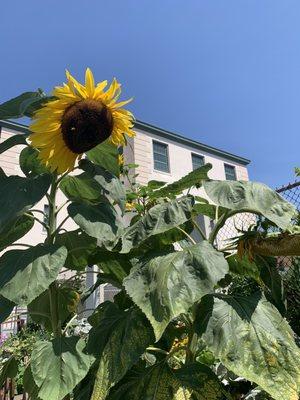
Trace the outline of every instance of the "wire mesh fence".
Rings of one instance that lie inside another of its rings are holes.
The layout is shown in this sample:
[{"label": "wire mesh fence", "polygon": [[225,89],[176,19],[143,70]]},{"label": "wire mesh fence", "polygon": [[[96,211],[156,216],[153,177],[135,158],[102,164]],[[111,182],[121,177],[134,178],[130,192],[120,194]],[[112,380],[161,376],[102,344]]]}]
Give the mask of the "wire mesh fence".
[{"label": "wire mesh fence", "polygon": [[[257,216],[253,214],[249,213],[245,213],[241,214],[238,214],[232,218],[228,219],[225,225],[220,231],[217,238],[217,244],[219,249],[223,248],[227,245],[229,240],[235,237],[239,234],[239,231],[247,231],[251,225],[255,224],[257,220]],[[296,208],[300,213],[300,181],[298,181],[281,187],[276,190],[279,194],[296,207]],[[278,267],[283,269],[291,267],[294,265],[296,259],[292,257],[279,257],[278,260]]]}]

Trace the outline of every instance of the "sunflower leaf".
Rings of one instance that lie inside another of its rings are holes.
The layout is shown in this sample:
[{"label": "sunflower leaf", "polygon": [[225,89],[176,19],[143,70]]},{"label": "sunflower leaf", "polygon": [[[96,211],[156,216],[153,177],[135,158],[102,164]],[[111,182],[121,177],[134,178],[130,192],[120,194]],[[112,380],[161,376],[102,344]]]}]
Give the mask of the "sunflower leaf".
[{"label": "sunflower leaf", "polygon": [[196,169],[191,172],[177,181],[171,183],[157,190],[154,190],[150,195],[151,198],[168,197],[173,197],[181,193],[185,190],[190,188],[193,186],[200,186],[203,180],[207,180],[208,178],[207,172],[208,173],[212,167],[212,165],[208,163],[203,166]]},{"label": "sunflower leaf", "polygon": [[[115,312],[113,320],[109,317],[106,333],[108,335],[106,343],[102,350],[98,369],[96,376],[93,394],[90,400],[105,400],[111,387],[115,385],[138,360],[149,344],[153,342],[154,338],[153,331],[149,323],[141,311],[135,308],[124,311],[120,310]],[[105,318],[99,321],[99,326],[92,329],[98,337],[104,337],[102,332],[99,336],[99,333],[104,330]]]},{"label": "sunflower leaf", "polygon": [[214,288],[218,281],[224,277],[228,271],[228,265],[223,255],[212,247],[206,240],[198,244],[187,247],[183,250],[166,254],[156,255],[152,255],[147,258],[142,258],[131,271],[128,277],[124,278],[124,285],[127,292],[135,303],[140,307],[150,321],[154,329],[157,341],[159,340],[170,321],[176,317],[183,313],[187,313],[190,307],[208,293],[212,293]]},{"label": "sunflower leaf", "polygon": [[0,154],[6,151],[15,146],[20,145],[28,145],[26,138],[29,135],[27,134],[16,134],[11,136],[7,139],[4,142],[0,143]]},{"label": "sunflower leaf", "polygon": [[211,200],[217,205],[238,212],[251,212],[263,215],[265,217],[274,223],[280,228],[285,229],[288,227],[296,211],[294,206],[281,197],[278,193],[274,191],[264,184],[256,182],[238,181],[209,181],[204,183],[204,189]]},{"label": "sunflower leaf", "polygon": [[118,159],[119,153],[118,148],[107,140],[100,144],[91,150],[86,153],[89,160],[98,165],[99,165],[110,172],[116,176],[120,176],[120,167]]},{"label": "sunflower leaf", "polygon": [[257,292],[247,297],[215,294],[205,296],[198,307],[196,315],[195,326],[196,332],[205,342],[208,347],[226,368],[238,375],[256,383],[276,400],[296,400],[300,385],[300,350],[295,343],[293,333],[288,324],[273,305],[267,301],[261,293]]},{"label": "sunflower leaf", "polygon": [[9,227],[4,231],[0,234],[0,251],[4,250],[5,248],[16,241],[22,237],[28,232],[30,231],[34,224],[34,218],[29,215],[22,215],[17,219],[15,223],[11,223]]},{"label": "sunflower leaf", "polygon": [[22,171],[26,176],[31,177],[45,173],[50,173],[50,172],[46,167],[42,165],[38,158],[38,154],[39,154],[37,150],[33,148],[28,146],[23,149],[20,154],[19,159],[20,167]]},{"label": "sunflower leaf", "polygon": [[16,218],[28,210],[45,196],[50,185],[51,179],[50,175],[44,174],[39,176],[31,178],[25,178],[17,176],[10,176],[0,175],[0,207],[1,211],[0,218],[0,233],[4,232]]},{"label": "sunflower leaf", "polygon": [[191,218],[192,209],[194,202],[192,197],[185,197],[178,200],[173,200],[167,203],[158,204],[150,209],[145,215],[132,225],[126,229],[122,237],[122,253],[128,253],[133,248],[139,245],[151,236],[163,233],[175,227],[177,227],[183,224]]},{"label": "sunflower leaf", "polygon": [[36,343],[32,352],[31,361],[31,370],[33,379],[36,385],[38,398],[42,400],[61,400],[74,389],[77,384],[85,377],[94,359],[92,356],[84,353],[85,342],[78,337],[72,336],[70,337],[59,337],[50,341],[40,341]]},{"label": "sunflower leaf", "polygon": [[126,193],[124,187],[119,179],[111,173],[102,167],[98,165],[96,165],[85,159],[80,161],[79,166],[95,181],[96,181],[99,186],[104,194],[110,196],[112,200],[113,200],[118,204],[123,212],[125,207]]},{"label": "sunflower leaf", "polygon": [[26,92],[20,95],[1,104],[0,105],[0,119],[13,119],[20,118],[25,116],[32,117],[33,112],[42,107],[42,105],[53,98],[50,97],[46,97],[42,90],[39,90],[35,92]]},{"label": "sunflower leaf", "polygon": [[80,228],[90,236],[97,239],[97,242],[99,247],[103,246],[110,250],[114,248],[123,230],[122,224],[115,210],[110,204],[92,205],[77,203],[73,203],[68,206],[68,212],[70,216]]},{"label": "sunflower leaf", "polygon": [[21,306],[25,306],[38,296],[56,279],[60,269],[63,265],[68,252],[65,247],[60,247],[56,245],[40,245],[24,250],[10,250],[3,254],[0,259],[0,294],[11,301]]}]

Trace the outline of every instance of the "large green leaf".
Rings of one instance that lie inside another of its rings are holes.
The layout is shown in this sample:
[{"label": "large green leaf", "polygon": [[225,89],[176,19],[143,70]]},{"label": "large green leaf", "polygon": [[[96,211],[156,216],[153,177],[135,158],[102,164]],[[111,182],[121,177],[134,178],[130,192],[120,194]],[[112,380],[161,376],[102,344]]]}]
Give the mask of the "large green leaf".
[{"label": "large green leaf", "polygon": [[272,302],[284,317],[286,312],[285,300],[285,296],[282,279],[278,269],[278,263],[277,258],[268,257],[260,256],[256,256],[255,259],[256,264],[260,266],[260,276],[264,284],[265,293],[268,300]]},{"label": "large green leaf", "polygon": [[75,270],[83,270],[89,265],[94,264],[91,259],[92,255],[95,253],[97,246],[97,240],[78,229],[78,230],[66,232],[61,234],[57,234],[55,243],[61,246],[65,246],[68,250],[68,254],[65,262],[64,267]]},{"label": "large green leaf", "polygon": [[44,105],[48,101],[53,98],[45,96],[42,90],[39,90],[35,92],[26,92],[4,103],[0,104],[0,119],[13,119],[20,118],[25,116],[32,117],[33,113]]},{"label": "large green leaf", "polygon": [[[111,330],[108,339],[101,355],[99,366],[96,377],[93,393],[91,400],[105,400],[111,387],[115,385],[138,360],[148,346],[154,339],[153,331],[149,323],[144,316],[139,310],[133,308],[126,311],[119,311],[118,315],[115,314],[116,319],[114,324],[110,324]],[[100,321],[101,325],[106,321]]]},{"label": "large green leaf", "polygon": [[15,223],[9,226],[7,230],[3,231],[0,235],[0,251],[4,250],[5,248],[16,241],[22,237],[28,232],[30,231],[34,224],[34,218],[29,215],[22,215],[17,219]]},{"label": "large green leaf", "polygon": [[211,293],[219,280],[223,278],[228,271],[228,265],[222,253],[215,250],[206,240],[198,244],[188,247],[183,250],[142,260],[133,268],[129,276],[123,281],[127,292],[133,300],[142,310],[150,321],[154,329],[157,340],[161,337],[165,329],[171,320],[183,313],[187,313],[191,306],[202,298],[206,293]]},{"label": "large green leaf", "polygon": [[7,229],[9,225],[13,221],[24,212],[28,210],[45,196],[50,185],[50,175],[43,175],[32,178],[24,178],[17,176],[11,176],[7,177],[3,175],[0,175],[0,207],[1,211],[0,218],[0,233]]},{"label": "large green leaf", "polygon": [[102,167],[98,165],[92,164],[88,159],[84,159],[80,161],[79,166],[92,178],[96,181],[99,186],[99,190],[104,194],[110,197],[115,203],[119,205],[122,211],[124,211],[125,204],[126,198],[126,194],[124,186],[118,178],[110,172]]},{"label": "large green leaf", "polygon": [[[57,287],[52,291],[52,295],[56,296],[56,304],[58,304],[58,311],[60,323],[63,325],[67,319],[71,316],[76,312],[80,297],[78,293],[73,289],[69,287]],[[50,301],[49,292],[50,291],[46,290],[31,302],[28,306],[28,311],[32,320],[37,323],[41,325],[48,330],[52,332],[51,313],[51,308]]]},{"label": "large green leaf", "polygon": [[65,247],[60,247],[56,245],[40,245],[24,250],[12,250],[4,253],[0,259],[0,294],[11,301],[21,306],[27,305],[44,291],[56,279],[59,272],[63,265],[68,252]]},{"label": "large green leaf", "polygon": [[91,261],[95,261],[101,270],[107,277],[111,277],[115,286],[121,287],[123,283],[123,279],[128,275],[132,266],[128,255],[124,254],[120,254],[116,252],[112,252],[100,250],[91,257]]},{"label": "large green leaf", "polygon": [[34,381],[38,388],[38,397],[42,400],[61,400],[74,389],[74,388],[86,375],[94,359],[92,356],[84,353],[85,342],[78,337],[61,337],[54,339],[50,342],[42,341],[37,342],[33,350],[31,360],[31,370]]},{"label": "large green leaf", "polygon": [[19,159],[20,167],[23,172],[26,176],[31,177],[45,173],[49,173],[49,171],[46,167],[42,165],[38,158],[39,153],[37,150],[33,148],[28,146],[29,147],[26,147],[21,151]]},{"label": "large green leaf", "polygon": [[82,174],[74,176],[65,176],[62,180],[60,184],[60,188],[67,198],[72,201],[79,202],[84,202],[94,204],[109,202],[104,195],[103,190],[95,180],[86,173],[82,173]]},{"label": "large green leaf", "polygon": [[18,364],[15,358],[16,357],[11,356],[2,366],[1,370],[0,371],[0,386],[2,387],[7,378],[13,378],[17,375],[18,371]]},{"label": "large green leaf", "polygon": [[191,393],[184,387],[166,362],[162,362],[151,367],[145,368],[142,370],[129,374],[125,382],[121,385],[109,395],[108,400],[186,400],[191,400]]},{"label": "large green leaf", "polygon": [[236,212],[252,212],[262,215],[274,223],[280,228],[285,229],[288,227],[295,213],[295,208],[285,200],[276,192],[272,190],[267,186],[261,183],[242,181],[208,181],[203,184],[205,190],[210,199],[217,205],[221,206]]},{"label": "large green leaf", "polygon": [[31,369],[31,365],[29,364],[26,368],[23,375],[23,383],[24,389],[29,396],[30,399],[33,400],[40,400],[38,397],[38,392],[39,390],[33,378]]},{"label": "large green leaf", "polygon": [[194,201],[192,197],[186,197],[178,200],[174,200],[154,206],[141,218],[135,223],[126,229],[122,237],[122,248],[121,253],[128,253],[132,248],[137,246],[153,235],[163,233],[175,227],[177,227],[183,224],[190,219]]},{"label": "large green leaf", "polygon": [[15,304],[4,297],[0,295],[0,323],[4,322],[6,319],[11,313],[12,312],[15,305]]},{"label": "large green leaf", "polygon": [[200,186],[204,180],[208,179],[207,172],[212,168],[212,164],[207,164],[203,166],[194,170],[187,175],[183,177],[177,181],[167,185],[151,193],[150,198],[168,197],[172,197],[177,195],[181,193],[185,190],[190,188],[195,185]]},{"label": "large green leaf", "polygon": [[233,274],[249,277],[251,277],[258,281],[260,277],[260,271],[259,267],[253,260],[249,260],[248,256],[246,255],[245,255],[241,257],[237,254],[233,254],[228,257],[227,256],[227,260],[229,267],[230,272],[235,273]]},{"label": "large green leaf", "polygon": [[11,136],[7,139],[4,142],[0,143],[0,154],[15,146],[20,145],[27,145],[26,137],[29,135],[25,134],[16,134]]},{"label": "large green leaf", "polygon": [[221,295],[208,295],[203,298],[198,309],[195,323],[196,331],[209,348],[225,367],[236,374],[256,383],[277,400],[297,400],[300,386],[300,350],[294,342],[293,333],[287,323],[274,306],[258,293],[256,293],[248,297]]},{"label": "large green leaf", "polygon": [[118,153],[118,148],[114,145],[108,140],[105,141],[91,150],[87,152],[87,158],[96,164],[101,166],[115,175],[119,177],[120,171],[120,167],[118,159],[119,151]]},{"label": "large green leaf", "polygon": [[113,207],[109,204],[92,205],[76,203],[73,203],[68,206],[68,213],[78,226],[90,236],[96,238],[99,246],[103,246],[111,250],[115,245],[122,230],[122,226],[116,212]]},{"label": "large green leaf", "polygon": [[184,386],[190,389],[193,393],[193,399],[198,400],[219,400],[230,399],[223,386],[216,375],[212,371],[207,365],[196,363],[187,364],[181,368],[175,371],[175,374],[182,384]]}]

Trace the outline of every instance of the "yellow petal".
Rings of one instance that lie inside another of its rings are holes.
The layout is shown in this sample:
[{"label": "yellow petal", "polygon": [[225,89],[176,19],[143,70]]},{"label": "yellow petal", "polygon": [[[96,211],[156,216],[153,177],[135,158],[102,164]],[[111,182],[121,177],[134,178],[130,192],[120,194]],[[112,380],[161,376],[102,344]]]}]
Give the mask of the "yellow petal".
[{"label": "yellow petal", "polygon": [[85,79],[85,83],[86,91],[89,97],[92,98],[94,93],[95,87],[94,78],[91,70],[89,69],[91,68],[87,68],[86,70]]}]

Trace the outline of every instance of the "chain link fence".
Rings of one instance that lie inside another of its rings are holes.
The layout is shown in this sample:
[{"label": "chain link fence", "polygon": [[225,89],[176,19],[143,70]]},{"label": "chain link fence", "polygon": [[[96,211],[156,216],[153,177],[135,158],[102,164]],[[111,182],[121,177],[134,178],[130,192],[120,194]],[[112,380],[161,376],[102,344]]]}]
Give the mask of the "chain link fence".
[{"label": "chain link fence", "polygon": [[[239,235],[239,231],[247,231],[251,226],[255,224],[257,220],[257,216],[253,214],[249,213],[242,213],[244,214],[239,214],[227,220],[225,225],[220,231],[217,238],[217,244],[219,249],[226,247],[231,239]],[[288,201],[294,205],[300,213],[300,181],[298,181],[276,189],[277,193],[278,193]],[[291,257],[280,257],[278,260],[278,264],[279,268],[285,268],[292,267],[294,264],[295,258]]]}]

